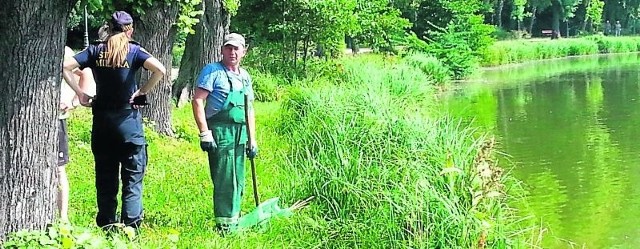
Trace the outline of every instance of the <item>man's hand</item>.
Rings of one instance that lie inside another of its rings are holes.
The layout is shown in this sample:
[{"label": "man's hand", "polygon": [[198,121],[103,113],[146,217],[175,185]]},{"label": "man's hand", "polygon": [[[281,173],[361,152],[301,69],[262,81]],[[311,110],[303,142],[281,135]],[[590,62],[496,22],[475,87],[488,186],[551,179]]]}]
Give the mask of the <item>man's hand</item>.
[{"label": "man's hand", "polygon": [[214,151],[217,147],[217,145],[214,140],[213,137],[211,130],[207,130],[207,131],[202,132],[199,134],[200,140],[200,146],[202,150],[206,152],[210,152]]},{"label": "man's hand", "polygon": [[258,149],[257,145],[254,144],[256,143],[253,143],[247,147],[246,150],[247,157],[250,159],[252,159],[256,157],[258,153]]}]

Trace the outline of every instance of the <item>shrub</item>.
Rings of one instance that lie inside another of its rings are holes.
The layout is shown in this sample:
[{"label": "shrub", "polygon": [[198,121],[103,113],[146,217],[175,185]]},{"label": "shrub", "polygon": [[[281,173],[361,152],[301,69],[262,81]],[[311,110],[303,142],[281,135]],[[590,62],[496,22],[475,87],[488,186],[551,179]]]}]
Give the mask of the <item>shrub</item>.
[{"label": "shrub", "polygon": [[472,74],[477,66],[477,60],[471,48],[464,40],[460,39],[458,34],[450,32],[446,32],[439,36],[436,42],[430,44],[429,47],[428,52],[435,55],[444,65],[446,65],[451,72],[454,79],[461,79]]},{"label": "shrub", "polygon": [[410,65],[420,70],[428,76],[435,84],[439,85],[443,85],[447,83],[451,78],[452,74],[446,66],[435,57],[430,55],[420,54],[413,54],[405,57],[405,61]]}]

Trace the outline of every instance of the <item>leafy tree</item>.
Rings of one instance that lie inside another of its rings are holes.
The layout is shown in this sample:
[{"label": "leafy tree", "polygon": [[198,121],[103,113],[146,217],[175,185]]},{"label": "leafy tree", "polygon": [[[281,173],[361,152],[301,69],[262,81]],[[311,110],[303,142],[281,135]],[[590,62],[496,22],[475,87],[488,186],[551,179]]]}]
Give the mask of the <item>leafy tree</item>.
[{"label": "leafy tree", "polygon": [[526,15],[525,10],[525,6],[527,2],[527,0],[513,0],[513,5],[511,14],[511,18],[517,22],[517,28],[515,29],[519,30],[521,29],[521,25],[523,20]]},{"label": "leafy tree", "polygon": [[[355,12],[355,16],[357,20],[358,26],[353,29],[350,36],[370,46],[375,49],[383,49],[389,51],[393,51],[396,43],[394,40],[403,40],[407,35],[406,30],[411,27],[411,23],[406,19],[401,16],[401,12],[387,1],[383,0],[359,0]],[[410,4],[417,4],[416,0]]]},{"label": "leafy tree", "polygon": [[[604,6],[604,2],[601,0],[588,0],[585,15],[585,19],[584,24],[591,23],[589,24],[599,26],[601,25],[603,16],[602,15]],[[584,25],[583,27],[583,31],[585,29]]]},{"label": "leafy tree", "polygon": [[337,57],[341,55],[345,47],[344,41],[346,36],[357,42],[376,49],[390,50],[401,40],[406,36],[406,30],[411,25],[391,3],[385,0],[364,1],[340,0],[313,1],[303,0],[270,1],[258,0],[247,0],[241,5],[239,13],[232,21],[232,26],[244,32],[254,40],[255,48],[252,54],[259,53],[256,59],[248,58],[250,62],[256,62],[262,66],[261,60],[269,61],[271,65],[263,66],[269,71],[293,77],[304,73],[311,54],[319,56]]}]

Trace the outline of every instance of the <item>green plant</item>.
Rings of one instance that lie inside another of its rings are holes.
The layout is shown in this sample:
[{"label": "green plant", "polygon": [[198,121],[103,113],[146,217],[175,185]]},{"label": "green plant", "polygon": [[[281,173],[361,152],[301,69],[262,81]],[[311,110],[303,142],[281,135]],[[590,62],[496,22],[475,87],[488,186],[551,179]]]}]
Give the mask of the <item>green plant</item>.
[{"label": "green plant", "polygon": [[413,54],[405,57],[405,61],[409,64],[419,69],[434,81],[434,83],[438,85],[442,85],[446,84],[450,80],[453,75],[446,66],[435,57],[433,56],[422,54]]},{"label": "green plant", "polygon": [[282,96],[284,92],[283,87],[284,80],[274,75],[260,72],[253,72],[252,75],[253,88],[255,95],[257,101],[267,102],[279,100]]},{"label": "green plant", "polygon": [[340,248],[371,247],[454,248],[473,248],[481,244],[488,247],[498,248],[518,244],[517,240],[504,231],[517,228],[513,213],[506,212],[505,195],[501,183],[504,177],[491,161],[491,146],[484,143],[485,139],[476,137],[473,130],[452,119],[432,117],[424,108],[431,100],[425,90],[429,88],[429,84],[417,84],[415,76],[401,66],[394,65],[388,73],[373,66],[381,62],[364,63],[370,70],[350,70],[351,65],[346,65],[352,84],[309,88],[302,87],[290,93],[283,104],[279,133],[286,134],[290,162],[285,166],[292,178],[298,179],[295,184],[296,195],[313,195],[320,200],[318,213],[328,224],[322,223],[318,226],[330,227],[332,240],[326,241],[325,247]]},{"label": "green plant", "polygon": [[108,239],[103,232],[79,227],[75,227],[68,224],[61,224],[57,223],[50,226],[43,230],[23,230],[10,234],[7,241],[1,247],[9,249],[17,248],[95,248],[137,248],[141,247],[134,242],[136,236],[134,231],[129,227],[123,228],[121,233],[110,235]]},{"label": "green plant", "polygon": [[439,33],[435,38],[433,43],[429,44],[428,52],[436,56],[452,73],[454,79],[461,79],[471,75],[476,68],[478,63],[475,53],[467,42],[461,36],[461,34],[456,32],[451,28],[445,32]]},{"label": "green plant", "polygon": [[183,56],[185,48],[183,44],[182,46],[174,46],[172,49],[172,57],[173,55],[172,62],[172,66],[175,67],[179,67]]}]

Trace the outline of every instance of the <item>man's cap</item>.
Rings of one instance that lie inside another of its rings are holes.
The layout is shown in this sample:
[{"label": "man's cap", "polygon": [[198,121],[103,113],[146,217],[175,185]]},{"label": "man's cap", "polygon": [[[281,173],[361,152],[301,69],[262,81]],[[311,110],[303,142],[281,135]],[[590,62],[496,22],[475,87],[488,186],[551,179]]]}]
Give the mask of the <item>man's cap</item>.
[{"label": "man's cap", "polygon": [[125,26],[130,25],[133,23],[133,19],[132,19],[131,15],[124,11],[117,11],[112,14],[111,19],[111,23],[114,31],[125,31]]},{"label": "man's cap", "polygon": [[245,47],[245,40],[243,36],[239,34],[235,33],[230,33],[224,37],[224,41],[223,46],[230,45],[232,45],[236,47]]}]

